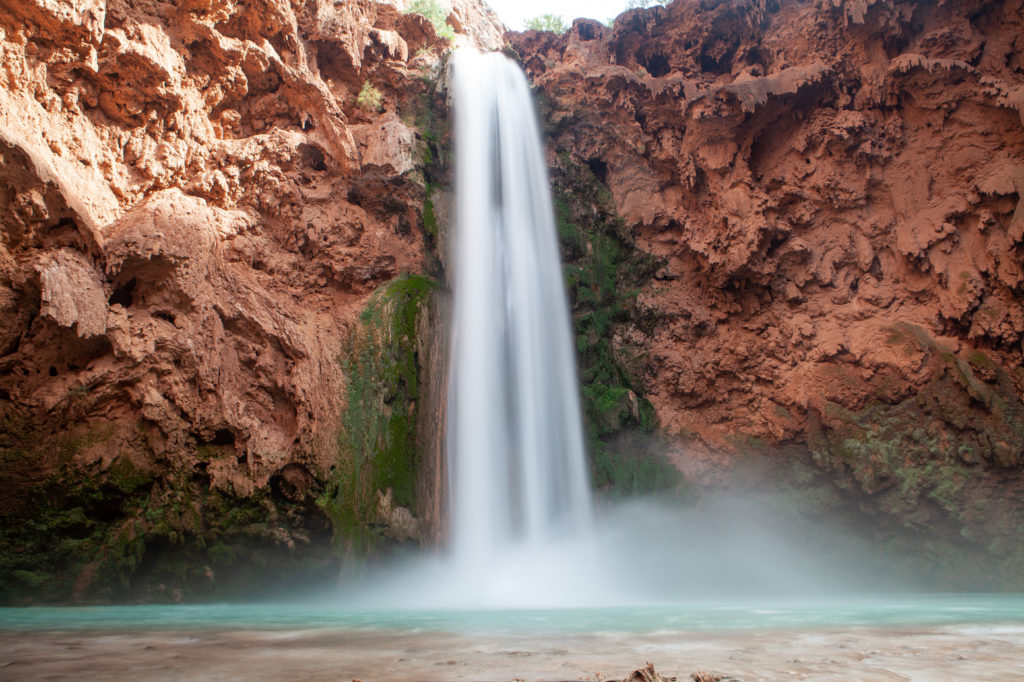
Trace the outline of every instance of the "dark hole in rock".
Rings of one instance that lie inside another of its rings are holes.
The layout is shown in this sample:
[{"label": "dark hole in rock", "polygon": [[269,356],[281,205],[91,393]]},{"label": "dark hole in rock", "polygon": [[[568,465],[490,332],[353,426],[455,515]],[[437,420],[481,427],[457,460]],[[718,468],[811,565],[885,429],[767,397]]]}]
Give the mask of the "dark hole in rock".
[{"label": "dark hole in rock", "polygon": [[154,313],[155,317],[162,319],[171,323],[172,324],[176,324],[176,319],[173,314],[165,311],[158,311]]},{"label": "dark hole in rock", "polygon": [[671,69],[668,59],[665,55],[659,54],[648,55],[650,56],[640,55],[637,56],[637,60],[648,72],[651,76],[660,77],[668,74]]},{"label": "dark hole in rock", "polygon": [[219,446],[234,445],[235,441],[234,433],[227,429],[220,429],[215,432],[213,439],[210,444]]},{"label": "dark hole in rock", "polygon": [[50,366],[49,371],[48,369],[49,376],[54,377],[55,377],[59,374],[55,366]]},{"label": "dark hole in rock", "polygon": [[872,261],[867,272],[871,275],[877,280],[880,281],[882,280],[883,272],[881,264],[879,259],[876,255]]},{"label": "dark hole in rock", "polygon": [[126,308],[132,306],[135,292],[137,286],[137,282],[136,278],[132,278],[127,282],[120,285],[115,288],[108,301],[110,305],[118,304]]},{"label": "dark hole in rock", "polygon": [[410,234],[412,227],[410,222],[406,216],[403,214],[398,216],[395,227],[395,232],[400,235],[404,236]]},{"label": "dark hole in rock", "polygon": [[300,144],[298,149],[303,166],[309,167],[316,171],[322,171],[326,170],[326,166],[324,154],[320,149],[313,145],[307,144]]},{"label": "dark hole in rock", "polygon": [[287,465],[270,479],[271,489],[275,496],[284,498],[293,502],[300,502],[305,498],[313,483],[313,477],[304,467],[298,464],[292,463]]},{"label": "dark hole in rock", "polygon": [[587,161],[587,164],[594,176],[602,183],[607,184],[608,172],[608,167],[606,162],[598,158],[592,158]]}]

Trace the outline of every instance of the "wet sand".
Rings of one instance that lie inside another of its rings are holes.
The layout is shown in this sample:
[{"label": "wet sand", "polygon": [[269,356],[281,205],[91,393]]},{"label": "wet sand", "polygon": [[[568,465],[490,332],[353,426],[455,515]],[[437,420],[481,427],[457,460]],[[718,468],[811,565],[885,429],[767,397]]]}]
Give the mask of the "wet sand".
[{"label": "wet sand", "polygon": [[349,630],[200,630],[0,632],[0,680],[108,679],[113,680],[362,680],[374,682],[425,680],[605,680],[621,678],[650,660],[661,675],[688,680],[694,671],[714,671],[750,682],[760,680],[881,681],[1024,680],[1024,624],[974,625],[890,629],[873,627],[793,631],[606,633],[575,635],[480,635],[428,632]]}]

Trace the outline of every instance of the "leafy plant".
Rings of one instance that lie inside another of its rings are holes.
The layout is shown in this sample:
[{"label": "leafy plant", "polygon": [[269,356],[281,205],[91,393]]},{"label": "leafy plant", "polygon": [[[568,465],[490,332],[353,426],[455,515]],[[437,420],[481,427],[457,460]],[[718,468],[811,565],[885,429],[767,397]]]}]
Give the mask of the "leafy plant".
[{"label": "leafy plant", "polygon": [[382,95],[379,89],[370,83],[370,81],[365,81],[357,97],[357,105],[369,109],[380,111],[382,107]]},{"label": "leafy plant", "polygon": [[545,14],[526,20],[524,25],[527,30],[547,31],[559,34],[565,33],[568,29],[562,15]]},{"label": "leafy plant", "polygon": [[647,8],[657,5],[666,6],[672,1],[670,0],[629,0],[627,7],[628,9]]},{"label": "leafy plant", "polygon": [[404,12],[418,14],[426,18],[434,27],[438,37],[446,39],[450,41],[454,39],[455,32],[453,27],[447,23],[447,18],[449,10],[445,7],[437,0],[414,0]]}]

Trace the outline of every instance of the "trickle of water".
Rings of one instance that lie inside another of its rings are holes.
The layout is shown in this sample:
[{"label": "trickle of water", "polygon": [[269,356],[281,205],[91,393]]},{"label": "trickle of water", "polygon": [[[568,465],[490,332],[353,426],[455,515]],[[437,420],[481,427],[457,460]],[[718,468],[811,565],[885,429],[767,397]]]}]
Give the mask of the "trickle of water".
[{"label": "trickle of water", "polygon": [[580,537],[590,528],[592,514],[567,297],[562,274],[547,173],[535,111],[526,78],[520,69],[503,55],[461,51],[454,59],[454,87],[457,208],[453,282],[454,302],[447,444],[450,474],[451,550],[456,563],[469,575],[487,574],[510,557],[528,555],[538,548]]}]

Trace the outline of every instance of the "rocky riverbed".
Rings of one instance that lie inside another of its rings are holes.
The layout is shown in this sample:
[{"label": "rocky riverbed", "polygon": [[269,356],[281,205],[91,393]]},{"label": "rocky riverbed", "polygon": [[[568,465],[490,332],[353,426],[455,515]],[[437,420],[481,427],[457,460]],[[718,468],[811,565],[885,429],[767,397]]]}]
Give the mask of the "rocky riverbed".
[{"label": "rocky riverbed", "polygon": [[861,627],[814,630],[760,630],[726,633],[663,631],[643,634],[620,632],[561,635],[493,635],[372,630],[199,630],[6,632],[0,635],[0,677],[21,680],[103,679],[116,680],[226,680],[341,680],[358,679],[376,682],[406,682],[410,680],[618,680],[650,661],[663,678],[689,680],[694,673],[707,673],[704,679],[849,681],[854,680],[1008,680],[1024,675],[1024,624],[1005,625],[955,625],[908,628]]}]

